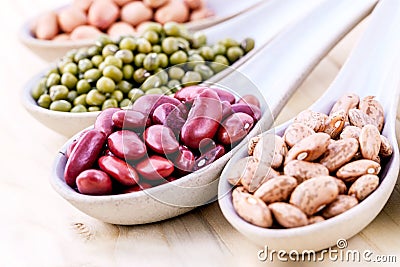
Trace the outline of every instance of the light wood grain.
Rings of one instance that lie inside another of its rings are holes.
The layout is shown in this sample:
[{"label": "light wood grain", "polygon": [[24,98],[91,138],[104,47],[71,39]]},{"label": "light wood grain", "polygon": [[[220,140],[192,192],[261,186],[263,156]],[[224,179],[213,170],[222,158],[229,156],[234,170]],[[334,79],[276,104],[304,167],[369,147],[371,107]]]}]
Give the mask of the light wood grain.
[{"label": "light wood grain", "polygon": [[[316,266],[321,263],[287,262],[260,262],[257,258],[257,253],[261,248],[253,244],[232,228],[224,218],[217,203],[198,208],[188,214],[162,222],[139,226],[116,226],[103,223],[87,216],[71,206],[53,191],[48,181],[54,156],[66,138],[42,126],[24,110],[19,101],[21,89],[30,77],[45,67],[46,63],[42,61],[19,43],[16,34],[24,19],[35,14],[49,6],[54,6],[55,2],[43,0],[35,1],[20,0],[14,1],[3,1],[0,15],[2,30],[2,63],[0,65],[1,84],[0,93],[0,126],[1,167],[0,192],[0,212],[2,219],[0,223],[0,266],[58,266],[63,267],[84,266],[236,266]],[[339,70],[365,26],[365,21],[354,30],[324,58],[294,95],[276,120],[277,125],[290,118],[308,106],[322,94]],[[384,209],[374,221],[360,233],[348,241],[348,249],[370,250],[377,254],[396,255],[400,262],[400,188],[398,183],[395,189]],[[335,267],[336,263],[326,258],[324,264]],[[355,263],[340,263],[349,266],[355,266]],[[397,127],[400,134],[400,123]]]}]

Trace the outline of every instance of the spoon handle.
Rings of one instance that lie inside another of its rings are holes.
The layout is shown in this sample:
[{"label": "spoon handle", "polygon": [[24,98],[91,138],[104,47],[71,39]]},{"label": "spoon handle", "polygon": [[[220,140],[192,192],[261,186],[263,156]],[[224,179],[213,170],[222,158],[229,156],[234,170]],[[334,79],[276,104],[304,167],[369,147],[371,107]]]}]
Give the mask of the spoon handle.
[{"label": "spoon handle", "polygon": [[324,111],[323,109],[330,108],[334,101],[345,92],[353,92],[361,96],[374,95],[381,103],[385,110],[385,114],[392,113],[390,117],[386,116],[386,118],[394,122],[399,99],[400,63],[400,6],[398,0],[381,0],[372,13],[366,29],[364,33],[346,61],[336,78],[325,93],[316,104],[310,109]]},{"label": "spoon handle", "polygon": [[254,8],[263,3],[263,0],[245,0],[247,1],[239,0],[213,0],[207,2],[207,7],[216,15],[203,19],[192,21],[185,24],[187,29],[195,31],[202,30],[234,17],[244,12],[246,12]]},{"label": "spoon handle", "polygon": [[[312,69],[335,44],[355,25],[362,19],[367,16],[377,1],[375,0],[357,0],[353,1],[341,0],[328,0],[319,5],[307,15],[293,25],[260,50],[257,54],[243,64],[238,69],[242,75],[235,73],[227,76],[218,82],[219,85],[229,88],[244,88],[248,87],[248,80],[252,81],[258,88],[267,101],[273,117],[277,116],[295,90],[301,83]],[[243,80],[242,76],[248,78]]]},{"label": "spoon handle", "polygon": [[[290,23],[305,14],[317,5],[323,1],[321,0],[304,0],[300,1],[296,0],[269,0],[257,6],[257,8],[252,9],[224,22],[203,30],[207,36],[207,40],[211,43],[215,43],[222,38],[220,36],[233,37],[238,41],[247,37],[255,38],[256,48],[261,46],[270,40],[280,32]],[[228,5],[232,3],[224,3]]]}]

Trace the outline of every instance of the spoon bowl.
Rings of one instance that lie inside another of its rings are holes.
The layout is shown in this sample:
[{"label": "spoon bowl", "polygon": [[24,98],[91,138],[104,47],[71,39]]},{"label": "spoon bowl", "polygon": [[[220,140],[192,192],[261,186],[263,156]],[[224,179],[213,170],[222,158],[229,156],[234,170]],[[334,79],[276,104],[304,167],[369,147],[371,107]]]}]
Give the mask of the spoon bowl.
[{"label": "spoon bowl", "polygon": [[[399,153],[395,130],[395,124],[399,95],[399,79],[398,72],[400,68],[398,47],[400,43],[400,32],[397,27],[399,21],[400,7],[394,8],[394,0],[382,0],[374,10],[369,22],[368,28],[341,70],[339,74],[324,95],[313,105],[309,109],[327,114],[337,99],[351,88],[351,91],[363,97],[374,94],[384,108],[385,114],[385,124],[382,134],[388,138],[393,148],[393,153],[390,159],[383,167],[379,175],[381,182],[377,189],[355,207],[339,215],[321,222],[301,227],[289,229],[267,229],[255,226],[246,222],[238,216],[233,207],[231,193],[232,186],[227,182],[227,170],[241,158],[247,156],[247,150],[243,147],[232,158],[225,168],[221,176],[219,187],[219,205],[226,219],[241,233],[260,246],[266,246],[270,249],[290,251],[295,250],[299,251],[308,250],[318,251],[337,244],[338,249],[343,249],[348,245],[346,240],[359,232],[375,218],[384,206],[394,188],[399,172]],[[285,130],[292,121],[290,121],[272,130],[278,135],[282,136]],[[373,40],[380,40],[379,44]],[[381,31],[383,26],[386,31]]]},{"label": "spoon bowl", "polygon": [[[272,96],[268,106],[263,100],[261,106],[263,116],[246,138],[250,138],[271,126],[273,122],[273,115],[277,114],[298,83],[305,78],[307,72],[340,38],[347,31],[366,15],[376,1],[357,1],[350,4],[347,0],[335,1],[328,0],[314,9],[309,16],[303,18],[278,38],[269,46],[264,46],[247,62],[217,82],[219,87],[228,88],[235,88],[236,95],[253,94],[261,100],[267,95]],[[51,182],[55,190],[74,206],[89,215],[103,221],[118,224],[139,224],[153,222],[173,217],[186,212],[198,206],[214,201],[217,195],[218,179],[222,169],[231,156],[238,152],[247,140],[243,141],[227,154],[204,169],[197,171],[172,182],[139,192],[109,196],[87,196],[78,193],[66,185],[63,176],[66,160],[65,154],[66,148],[74,139],[70,139],[57,156],[55,161],[51,178]],[[274,87],[266,88],[262,91],[258,90],[265,79],[263,72],[252,72],[252,70],[260,68],[267,72],[274,69],[273,64],[263,65],[267,62],[274,62],[282,56],[273,52],[279,47],[284,47],[290,50],[292,57],[296,55],[302,59],[304,64],[293,64],[287,57],[286,66],[282,65],[280,77],[286,76],[285,83],[279,92],[275,92]],[[316,38],[319,42],[312,38],[306,38],[301,34],[297,34],[299,29],[309,29],[309,34]],[[271,57],[265,61],[259,59],[266,55],[275,55],[275,60]],[[340,23],[336,23],[336,17],[341,13],[343,18]],[[296,45],[307,49],[296,50]],[[287,76],[287,72],[287,70],[291,75]],[[252,80],[256,81],[253,85]]]}]

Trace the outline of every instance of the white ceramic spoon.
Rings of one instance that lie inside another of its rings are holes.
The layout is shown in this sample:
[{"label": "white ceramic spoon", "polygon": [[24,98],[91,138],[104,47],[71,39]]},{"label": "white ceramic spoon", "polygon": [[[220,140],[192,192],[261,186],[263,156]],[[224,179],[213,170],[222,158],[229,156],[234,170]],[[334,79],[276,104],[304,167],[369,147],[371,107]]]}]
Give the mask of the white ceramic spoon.
[{"label": "white ceramic spoon", "polygon": [[[226,166],[220,180],[219,189],[219,203],[222,211],[227,220],[238,230],[254,242],[262,246],[267,245],[270,249],[297,250],[320,250],[336,244],[339,239],[347,239],[358,233],[372,221],[382,209],[389,197],[395,185],[399,171],[399,153],[395,130],[396,111],[398,106],[400,83],[400,49],[400,7],[397,0],[381,0],[371,16],[368,27],[362,38],[356,46],[337,77],[326,92],[310,109],[321,112],[328,113],[335,101],[346,92],[354,92],[363,97],[369,95],[375,95],[385,109],[385,125],[383,133],[390,141],[394,149],[390,161],[382,169],[380,173],[382,181],[377,190],[358,205],[342,214],[320,223],[292,229],[265,229],[250,224],[242,220],[235,212],[232,205],[230,187],[226,179],[226,171],[239,159],[247,155],[246,148],[242,148],[231,160]],[[276,134],[281,135],[291,121],[275,128]]]},{"label": "white ceramic spoon", "polygon": [[[31,32],[31,25],[34,18],[27,20],[21,28],[18,36],[21,42],[44,60],[51,62],[62,56],[71,49],[92,45],[93,41],[88,39],[82,40],[55,41],[41,40],[34,38]],[[240,0],[211,0],[206,3],[215,15],[210,17],[186,23],[185,22],[186,27],[192,30],[201,30],[229,19],[258,6],[258,5],[266,1],[260,0],[248,0],[244,1]],[[72,1],[68,0],[59,0],[39,6],[37,11],[52,10],[60,10],[70,5]]]},{"label": "white ceramic spoon", "polygon": [[[217,85],[227,88],[232,88],[240,94],[245,94],[247,90],[259,91],[258,97],[267,101],[269,114],[266,112],[263,118],[264,126],[268,128],[273,124],[273,118],[277,116],[290,97],[321,59],[326,55],[342,36],[346,34],[357,23],[368,14],[373,6],[377,1],[356,0],[351,2],[347,1],[327,1],[319,5],[315,11],[309,14],[299,22],[294,24],[276,37],[252,58],[243,63],[238,67],[235,75],[229,75],[216,81],[212,79]],[[336,19],[336,23],[331,22]]]},{"label": "white ceramic spoon", "polygon": [[210,17],[203,19],[191,22],[185,23],[187,28],[191,30],[201,30],[205,28],[222,22],[249,10],[258,7],[258,5],[266,1],[261,0],[245,0],[247,1],[239,0],[211,0],[206,3],[207,7],[214,12],[215,16]]},{"label": "white ceramic spoon", "polygon": [[264,1],[256,7],[233,18],[203,30],[207,36],[207,40],[211,43],[215,43],[225,36],[240,40],[246,37],[250,37],[255,39],[255,43],[259,46],[266,43],[274,37],[278,33],[282,31],[287,25],[294,22],[312,10],[318,5],[324,2],[324,0],[307,0],[303,1],[291,0],[287,0],[283,1],[279,0],[267,0],[269,1]]},{"label": "white ceramic spoon", "polygon": [[290,25],[294,24],[301,18],[305,16],[317,6],[324,2],[324,0],[308,0],[304,1],[290,0],[280,1],[282,0],[268,0],[246,12],[229,20],[223,22],[208,28],[203,31],[207,37],[207,41],[212,44],[216,43],[223,37],[230,37],[236,40],[240,41],[248,37],[253,38],[255,42],[255,48],[249,53],[228,68],[212,77],[209,81],[216,81],[227,75],[240,66],[271,41],[278,34],[283,31]]},{"label": "white ceramic spoon", "polygon": [[[73,205],[85,213],[102,221],[118,224],[139,224],[153,222],[173,217],[186,212],[197,206],[205,204],[214,199],[217,195],[218,178],[222,169],[233,153],[237,151],[240,146],[245,144],[246,140],[242,141],[237,147],[210,165],[202,169],[170,183],[155,187],[144,191],[120,195],[104,196],[93,196],[83,195],[78,193],[65,184],[63,174],[66,161],[64,154],[68,145],[72,142],[71,138],[62,148],[55,160],[51,181],[54,188],[58,193]],[[308,17],[300,21],[292,30],[288,30],[285,35],[294,37],[290,39],[283,38],[281,45],[287,49],[296,50],[296,47],[308,44],[313,45],[313,49],[308,50],[310,57],[302,58],[310,63],[315,60],[314,53],[318,55],[327,47],[325,41],[330,40],[333,44],[350,27],[366,15],[367,11],[373,7],[375,1],[367,1],[363,0],[355,1],[346,5],[347,0],[330,0],[324,2],[321,6],[315,9],[310,15],[314,19],[314,23],[310,26]],[[301,25],[309,27],[304,29],[318,33],[329,31],[336,28],[332,33],[335,38],[325,34],[317,37],[321,43],[304,39],[301,34],[295,34],[298,30],[302,29]],[[261,93],[251,88],[245,90],[241,88],[241,93]],[[337,16],[342,16],[344,22],[339,24],[336,20]],[[253,129],[249,136],[253,136],[258,133],[258,129]],[[258,64],[258,67],[266,68],[268,65]],[[285,91],[291,89],[290,86],[281,89]],[[257,57],[259,62],[263,62],[262,58]],[[286,46],[286,41],[293,46]],[[296,53],[304,53],[301,49]],[[286,63],[292,65],[291,60]],[[321,15],[322,11],[326,16]],[[264,105],[263,109],[268,110]]]},{"label": "white ceramic spoon", "polygon": [[[283,1],[277,0],[270,0],[258,6],[256,10],[251,10],[223,23],[205,30],[204,32],[208,38],[210,43],[215,43],[219,40],[225,37],[231,37],[239,41],[246,37],[251,37],[255,39],[255,47],[254,51],[262,47],[281,31],[289,24],[304,15],[323,0],[287,0]],[[31,96],[30,91],[36,84],[43,75],[44,71],[42,71],[30,81],[28,83],[24,89],[22,97],[22,103],[31,115],[49,128],[65,136],[70,137],[79,131],[93,124],[99,112],[72,113],[68,112],[59,112],[46,109],[39,107]],[[216,75],[214,79],[217,79],[231,72],[232,68],[236,68],[253,55],[256,52],[251,52],[236,62],[232,67],[227,69]],[[257,28],[251,26],[257,24]]]}]

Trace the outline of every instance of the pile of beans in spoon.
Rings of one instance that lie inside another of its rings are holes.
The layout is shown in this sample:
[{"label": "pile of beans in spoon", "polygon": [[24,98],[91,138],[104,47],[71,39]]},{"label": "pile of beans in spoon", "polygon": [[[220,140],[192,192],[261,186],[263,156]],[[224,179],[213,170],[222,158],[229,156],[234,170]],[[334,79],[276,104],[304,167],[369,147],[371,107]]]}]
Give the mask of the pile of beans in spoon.
[{"label": "pile of beans in spoon", "polygon": [[180,178],[190,173],[205,167],[218,159],[234,147],[246,136],[261,117],[260,103],[254,95],[246,95],[237,100],[233,94],[223,89],[200,86],[190,86],[182,89],[172,97],[164,95],[146,95],[136,100],[130,109],[110,108],[103,111],[97,118],[93,128],[82,132],[80,136],[69,145],[66,155],[68,159],[65,168],[64,177],[67,184],[82,194],[95,195],[104,195],[134,192],[160,185]]}]

